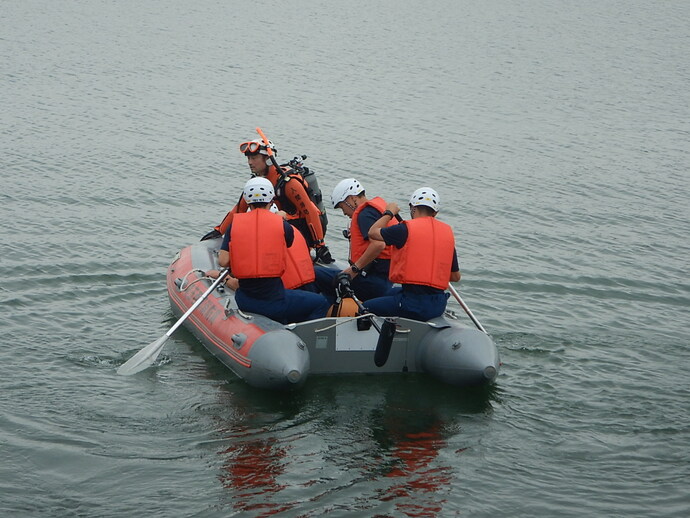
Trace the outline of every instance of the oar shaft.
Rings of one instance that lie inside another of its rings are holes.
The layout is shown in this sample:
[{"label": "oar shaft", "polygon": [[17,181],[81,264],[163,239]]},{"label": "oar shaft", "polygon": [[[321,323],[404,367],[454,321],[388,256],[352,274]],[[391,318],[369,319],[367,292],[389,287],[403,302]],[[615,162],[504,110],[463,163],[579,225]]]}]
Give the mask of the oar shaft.
[{"label": "oar shaft", "polygon": [[[353,293],[352,298],[353,302],[354,301],[358,308],[362,315],[363,314],[369,313],[368,312],[357,298],[356,299]],[[370,320],[374,327],[379,333],[380,335],[381,331],[381,328],[376,321],[372,318]]]},{"label": "oar shaft", "polygon": [[[379,334],[374,355],[374,362],[377,367],[381,367],[385,365],[389,356],[392,347],[392,343],[396,332],[396,326],[393,320],[385,319],[383,325],[381,326],[375,321],[372,314],[371,322]],[[363,315],[368,312],[359,301],[353,295],[352,299],[354,300],[360,311]]]},{"label": "oar shaft", "polygon": [[220,272],[219,276],[210,286],[190,307],[170,329],[166,332],[166,336],[170,337],[177,328],[182,325],[191,313],[222,283],[229,274],[230,270],[226,268]]},{"label": "oar shaft", "polygon": [[160,353],[168,339],[172,334],[187,318],[224,280],[229,274],[229,269],[226,268],[204,293],[195,302],[184,314],[166,333],[157,340],[142,349],[121,366],[116,372],[121,375],[130,375],[141,371],[152,365]]},{"label": "oar shaft", "polygon": [[466,305],[453,285],[449,283],[449,290],[473,322],[478,329],[486,334],[488,334],[485,329],[479,321],[473,314],[469,307]]},{"label": "oar shaft", "polygon": [[[462,299],[457,291],[452,284],[449,283],[449,290],[473,322],[478,329],[486,334],[488,334],[485,329],[479,321],[473,314],[469,307],[465,303]],[[398,214],[396,214],[395,217],[397,221],[401,222],[403,221],[402,217]]]}]

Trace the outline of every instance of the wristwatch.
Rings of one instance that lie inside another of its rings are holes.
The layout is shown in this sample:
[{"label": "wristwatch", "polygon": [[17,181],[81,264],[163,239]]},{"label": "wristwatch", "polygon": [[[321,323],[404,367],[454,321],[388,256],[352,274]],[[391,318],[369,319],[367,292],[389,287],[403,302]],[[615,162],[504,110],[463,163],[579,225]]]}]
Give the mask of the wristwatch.
[{"label": "wristwatch", "polygon": [[396,216],[390,210],[386,209],[383,213],[383,216],[388,216],[392,219]]},{"label": "wristwatch", "polygon": [[351,270],[355,273],[360,273],[361,271],[362,270],[353,263],[351,266]]}]

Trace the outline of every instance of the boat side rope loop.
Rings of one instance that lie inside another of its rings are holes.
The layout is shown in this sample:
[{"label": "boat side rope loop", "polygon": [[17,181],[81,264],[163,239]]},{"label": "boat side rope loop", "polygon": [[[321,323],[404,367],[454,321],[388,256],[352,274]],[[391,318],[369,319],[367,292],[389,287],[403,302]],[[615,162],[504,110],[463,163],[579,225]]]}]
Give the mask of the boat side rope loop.
[{"label": "boat side rope loop", "polygon": [[[329,326],[323,328],[315,329],[314,332],[317,333],[322,332],[347,323],[358,319],[367,318],[372,316],[371,312],[366,314],[360,315],[353,317],[346,317],[343,321],[339,322],[337,321],[333,324]],[[342,316],[338,318],[343,318]]]},{"label": "boat side rope loop", "polygon": [[[315,329],[314,332],[319,333],[333,328],[351,321],[368,317],[377,316],[371,313],[368,313],[363,315],[359,315],[355,317],[336,317],[339,318],[344,318],[344,320],[331,325],[323,328]],[[411,328],[400,328],[396,326],[396,333],[400,334],[411,333]]]},{"label": "boat side rope loop", "polygon": [[[195,268],[191,270],[186,274],[182,278],[182,280],[180,284],[179,291],[182,292],[186,291],[189,287],[202,280],[212,280],[210,281],[216,280],[211,277],[207,276],[205,271],[200,269]],[[200,275],[200,277],[189,283],[185,285],[188,277],[192,273],[196,273]]]}]

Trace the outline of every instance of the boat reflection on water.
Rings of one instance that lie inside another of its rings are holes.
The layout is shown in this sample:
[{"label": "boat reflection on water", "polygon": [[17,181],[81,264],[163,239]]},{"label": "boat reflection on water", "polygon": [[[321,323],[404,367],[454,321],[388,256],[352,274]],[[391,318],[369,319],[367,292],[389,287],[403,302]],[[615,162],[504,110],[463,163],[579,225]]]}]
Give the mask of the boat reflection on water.
[{"label": "boat reflection on water", "polygon": [[392,502],[395,506],[397,513],[412,516],[436,516],[442,511],[445,500],[439,497],[438,491],[448,487],[452,479],[452,467],[434,462],[440,450],[447,446],[442,423],[429,414],[428,428],[417,431],[407,429],[403,426],[396,426],[394,431],[390,431],[385,443],[390,443],[387,458],[389,466],[385,475],[394,483],[380,492],[379,497],[383,502]]},{"label": "boat reflection on water", "polygon": [[[389,511],[392,516],[443,516],[446,504],[461,460],[457,457],[468,449],[467,442],[462,440],[462,422],[490,414],[492,410],[491,401],[496,397],[496,387],[486,387],[474,389],[452,390],[438,384],[422,380],[416,384],[409,384],[387,394],[387,405],[373,412],[372,427],[382,455],[379,473],[390,482],[376,493],[379,500],[393,505],[395,510]],[[438,456],[440,452],[452,448],[453,455]],[[448,459],[455,459],[453,464],[448,464]]]},{"label": "boat reflection on water", "polygon": [[[307,516],[345,509],[371,515],[442,516],[453,481],[457,484],[458,456],[467,446],[462,443],[462,420],[490,418],[496,390],[493,386],[462,391],[430,380],[423,376],[390,377],[352,376],[310,379],[304,390],[294,393],[260,392],[239,383],[231,383],[221,392],[222,408],[228,409],[228,416],[218,416],[221,447],[217,452],[221,459],[219,480],[227,491],[227,504],[236,512],[246,512],[253,516],[268,516],[286,512]],[[452,448],[453,455],[439,456],[439,452]],[[441,459],[456,459],[453,465]]]},{"label": "boat reflection on water", "polygon": [[218,476],[223,486],[237,492],[233,497],[235,507],[242,511],[252,512],[252,515],[261,516],[270,515],[289,510],[291,506],[287,505],[281,506],[271,501],[272,495],[276,495],[286,488],[286,484],[278,482],[278,477],[285,474],[287,451],[279,444],[279,440],[273,436],[258,440],[250,437],[246,440],[233,441],[232,445],[218,453],[224,458],[222,473]]}]

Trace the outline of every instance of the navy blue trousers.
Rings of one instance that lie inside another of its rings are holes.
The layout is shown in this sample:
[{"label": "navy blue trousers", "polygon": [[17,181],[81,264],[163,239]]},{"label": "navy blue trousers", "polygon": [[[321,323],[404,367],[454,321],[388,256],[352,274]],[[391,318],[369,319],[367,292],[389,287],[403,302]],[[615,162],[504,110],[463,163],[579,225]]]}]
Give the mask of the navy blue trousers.
[{"label": "navy blue trousers", "polygon": [[402,288],[398,287],[392,289],[388,295],[366,301],[362,304],[367,310],[376,315],[381,316],[398,316],[415,320],[426,321],[442,315],[446,309],[446,305],[449,294],[445,292],[437,294],[417,294],[405,292]]},{"label": "navy blue trousers", "polygon": [[325,297],[319,294],[302,290],[283,290],[282,296],[273,300],[260,299],[247,296],[241,288],[236,291],[235,296],[238,307],[243,311],[260,314],[278,322],[285,324],[303,321],[325,317],[330,305]]}]

